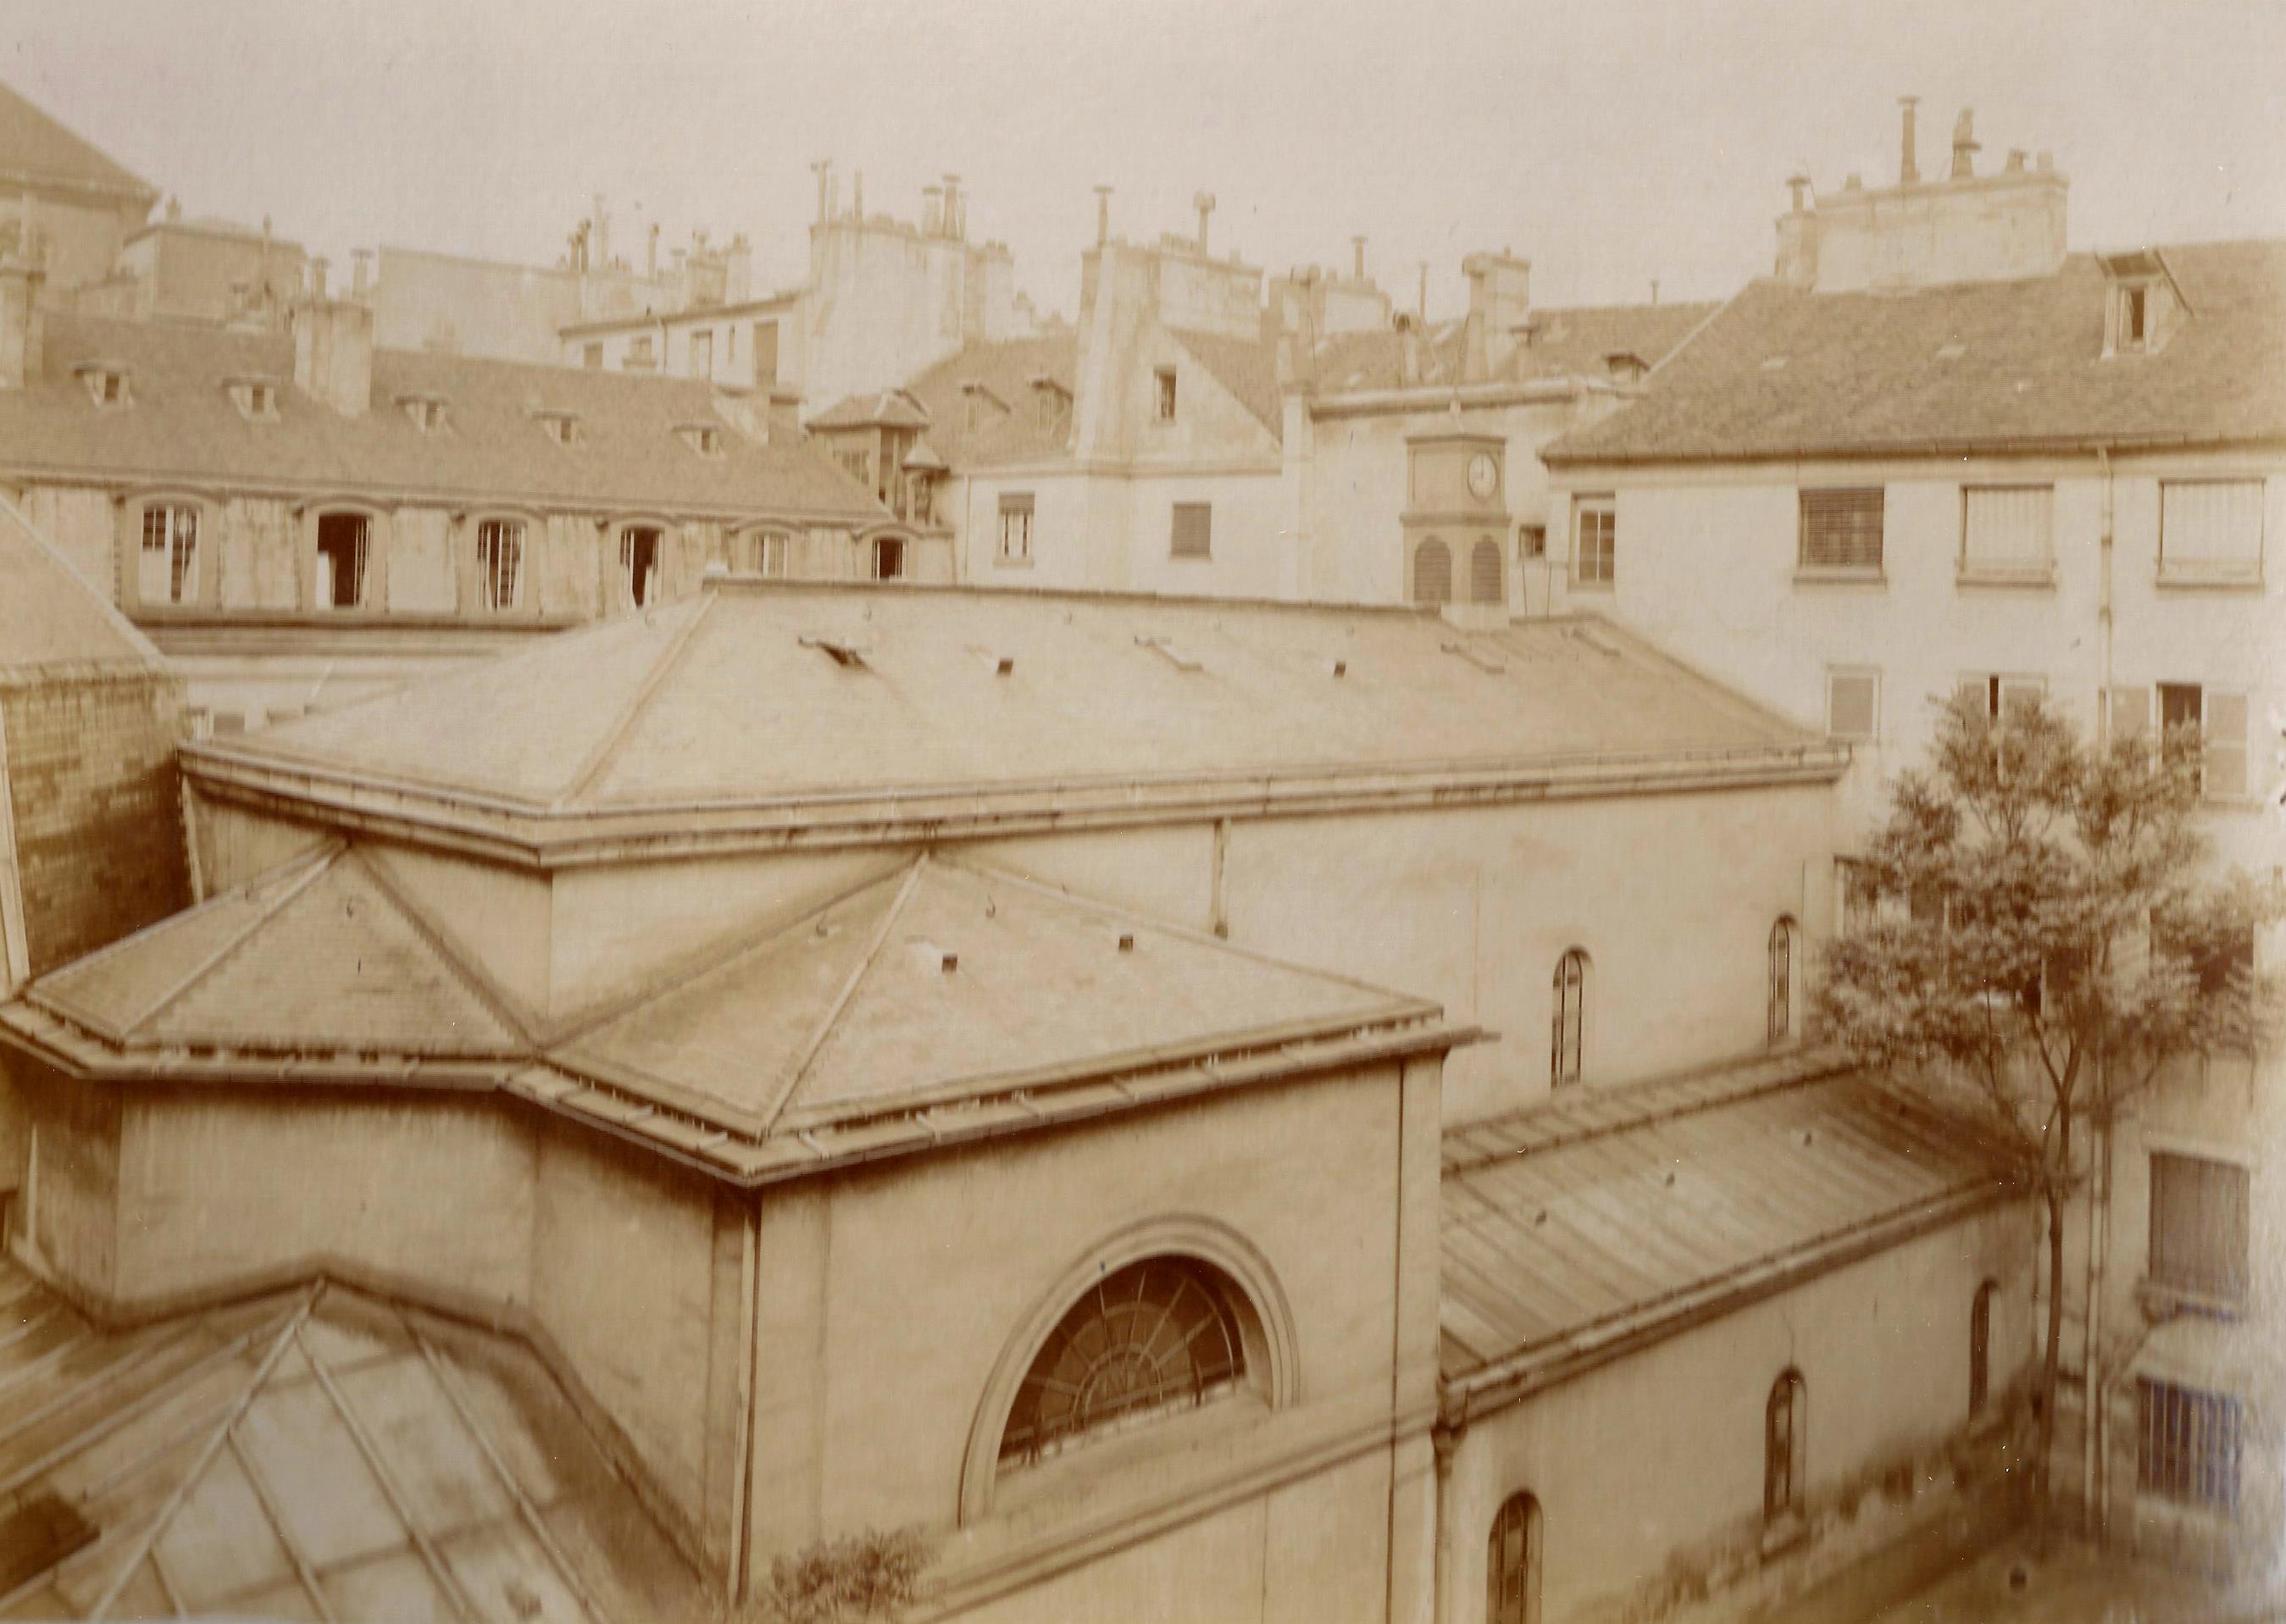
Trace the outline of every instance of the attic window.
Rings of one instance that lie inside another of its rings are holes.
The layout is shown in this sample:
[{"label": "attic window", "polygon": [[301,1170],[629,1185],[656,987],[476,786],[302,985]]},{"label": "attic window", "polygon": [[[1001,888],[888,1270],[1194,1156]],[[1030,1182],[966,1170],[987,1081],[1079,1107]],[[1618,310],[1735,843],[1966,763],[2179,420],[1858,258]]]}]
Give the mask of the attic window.
[{"label": "attic window", "polygon": [[431,396],[407,396],[400,398],[399,403],[414,426],[424,434],[436,432],[445,425],[445,404],[441,398]]},{"label": "attic window", "polygon": [[2153,250],[2138,251],[2098,256],[2109,283],[2106,334],[2106,354],[2154,353],[2162,348],[2173,327],[2187,311],[2163,259]]},{"label": "attic window", "polygon": [[276,384],[270,380],[240,378],[229,381],[227,387],[233,403],[242,416],[248,422],[275,422],[278,416]]},{"label": "attic window", "polygon": [[690,424],[680,427],[677,431],[690,449],[701,456],[714,457],[721,455],[721,430],[713,425]]},{"label": "attic window", "polygon": [[125,406],[130,403],[128,369],[122,364],[100,361],[82,363],[75,368],[89,390],[91,398],[99,408],[107,409]]},{"label": "attic window", "polygon": [[536,414],[544,430],[556,445],[569,447],[579,440],[579,420],[575,414],[558,412],[542,412]]},{"label": "attic window", "polygon": [[1163,422],[1172,422],[1177,416],[1177,373],[1174,367],[1159,367],[1155,373],[1155,385],[1156,421]]}]

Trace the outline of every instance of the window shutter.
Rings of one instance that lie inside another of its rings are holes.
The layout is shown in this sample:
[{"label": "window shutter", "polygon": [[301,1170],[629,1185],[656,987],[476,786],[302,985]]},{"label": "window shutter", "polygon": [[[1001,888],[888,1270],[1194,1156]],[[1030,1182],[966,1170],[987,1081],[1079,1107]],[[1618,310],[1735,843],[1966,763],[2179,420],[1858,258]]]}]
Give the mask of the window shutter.
[{"label": "window shutter", "polygon": [[1172,505],[1171,556],[1205,558],[1210,556],[1210,503],[1176,503]]},{"label": "window shutter", "polygon": [[2248,703],[2247,695],[2207,691],[2203,729],[2204,753],[2204,792],[2211,799],[2243,799],[2248,792]]},{"label": "window shutter", "polygon": [[1502,562],[1499,546],[1493,539],[1480,538],[1472,548],[1470,562],[1470,595],[1472,603],[1494,604],[1502,601]]},{"label": "window shutter", "polygon": [[2018,715],[2039,701],[2045,693],[2045,682],[2039,679],[2022,678],[2013,679],[2002,678],[1998,683],[1998,701],[1999,717],[2004,720]]},{"label": "window shutter", "polygon": [[2154,1279],[2162,1284],[2231,1300],[2241,1298],[2245,1291],[2250,1234],[2248,1208],[2249,1176],[2246,1169],[2232,1163],[2181,1155],[2154,1153],[2151,1157],[2149,1265]]},{"label": "window shutter", "polygon": [[1878,572],[1882,565],[1884,492],[1879,488],[1804,491],[1801,494],[1801,565],[1805,568]]},{"label": "window shutter", "polygon": [[2161,573],[2199,579],[2230,580],[2258,580],[2261,573],[2264,485],[2260,480],[2169,482],[2162,485]]},{"label": "window shutter", "polygon": [[1439,604],[1450,602],[1452,595],[1452,575],[1450,554],[1445,544],[1438,539],[1431,538],[1421,543],[1415,555],[1413,602],[1423,604]]},{"label": "window shutter", "polygon": [[1835,673],[1829,675],[1829,712],[1827,729],[1829,736],[1840,739],[1869,740],[1876,736],[1878,717],[1878,676],[1864,673]]},{"label": "window shutter", "polygon": [[1989,714],[1990,704],[1990,679],[1982,674],[1958,678],[1954,693],[1957,698],[1966,698],[1973,701],[1979,714]]},{"label": "window shutter", "polygon": [[2027,575],[2047,573],[2051,562],[2053,487],[1970,487],[1964,491],[1964,566],[1967,571]]},{"label": "window shutter", "polygon": [[2150,733],[2150,690],[2141,687],[2114,687],[2108,694],[2109,727],[2112,737],[2144,739]]}]

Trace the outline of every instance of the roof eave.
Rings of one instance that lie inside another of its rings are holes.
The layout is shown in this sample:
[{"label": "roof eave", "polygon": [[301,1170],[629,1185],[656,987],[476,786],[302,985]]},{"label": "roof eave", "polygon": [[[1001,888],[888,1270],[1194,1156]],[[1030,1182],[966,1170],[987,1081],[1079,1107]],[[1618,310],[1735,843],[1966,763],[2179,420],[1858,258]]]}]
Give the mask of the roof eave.
[{"label": "roof eave", "polygon": [[2225,450],[2286,448],[2286,427],[2274,431],[2236,436],[2181,431],[2134,434],[2034,436],[1820,442],[1770,446],[1605,451],[1548,446],[1541,453],[1542,462],[1552,469],[1782,462],[1820,458],[1860,459],[1945,457],[1975,455],[2090,455],[2156,450]]}]

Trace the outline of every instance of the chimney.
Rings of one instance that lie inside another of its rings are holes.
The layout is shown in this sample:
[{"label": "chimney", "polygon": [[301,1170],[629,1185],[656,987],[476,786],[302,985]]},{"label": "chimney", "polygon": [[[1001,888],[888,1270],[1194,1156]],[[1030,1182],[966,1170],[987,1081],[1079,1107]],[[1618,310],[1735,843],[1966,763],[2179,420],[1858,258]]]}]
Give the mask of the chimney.
[{"label": "chimney", "polygon": [[650,225],[647,236],[647,251],[645,277],[647,280],[655,280],[658,273],[658,254],[660,226],[656,221]]},{"label": "chimney", "polygon": [[1403,335],[1400,381],[1406,387],[1420,383],[1422,373],[1421,332],[1418,324],[1407,327]]},{"label": "chimney", "polygon": [[853,210],[854,217],[862,223],[865,217],[863,204],[863,171],[859,169],[854,174]]},{"label": "chimney", "polygon": [[[347,418],[362,416],[370,407],[373,365],[373,312],[366,304],[327,299],[321,293],[303,302],[294,312],[295,380],[300,389]],[[315,280],[322,288],[322,271]]]},{"label": "chimney", "polygon": [[609,219],[603,193],[595,193],[593,197],[593,228],[591,235],[592,249],[590,263],[593,269],[607,271],[611,268],[609,236]]},{"label": "chimney", "polygon": [[934,236],[940,234],[942,228],[942,187],[933,185],[924,188],[924,202],[922,215],[922,231],[924,235]]},{"label": "chimney", "polygon": [[1203,257],[1209,255],[1210,217],[1216,206],[1216,200],[1212,193],[1202,191],[1194,194],[1193,201],[1198,215],[1197,252]]},{"label": "chimney", "polygon": [[1810,183],[1810,177],[1799,171],[1788,177],[1785,184],[1789,187],[1791,199],[1791,213],[1799,214],[1803,211],[1805,192]]},{"label": "chimney", "polygon": [[43,274],[38,266],[12,254],[0,261],[0,387],[20,388],[41,382],[43,372],[43,315],[39,304]]},{"label": "chimney", "polygon": [[1974,178],[1974,154],[1980,149],[1973,132],[1973,109],[1964,108],[1957,121],[1952,138],[1952,162],[1951,179],[1958,181]]},{"label": "chimney", "polygon": [[1097,247],[1103,248],[1108,241],[1109,202],[1113,189],[1109,185],[1097,185],[1093,188],[1098,202]]},{"label": "chimney", "polygon": [[1462,264],[1469,287],[1469,310],[1462,374],[1470,381],[1479,381],[1504,374],[1515,352],[1517,330],[1529,315],[1528,289],[1529,263],[1503,252],[1470,255]]},{"label": "chimney", "polygon": [[359,248],[352,251],[353,268],[351,295],[351,298],[362,298],[368,291],[370,262],[373,256],[372,250]]},{"label": "chimney", "polygon": [[1361,234],[1352,238],[1353,251],[1353,278],[1361,282],[1366,280],[1366,263],[1365,255],[1367,238]]},{"label": "chimney", "polygon": [[797,445],[803,438],[800,420],[801,399],[799,390],[789,389],[774,389],[769,392],[767,416],[767,443],[775,445]]},{"label": "chimney", "polygon": [[1898,99],[1902,115],[1900,185],[1909,186],[1918,183],[1919,177],[1917,162],[1916,120],[1917,96],[1908,95]]},{"label": "chimney", "polygon": [[1418,262],[1419,275],[1416,315],[1416,324],[1425,328],[1427,317],[1428,276],[1428,262]]},{"label": "chimney", "polygon": [[944,235],[954,240],[965,240],[965,201],[960,193],[960,176],[949,173],[943,176],[944,190]]},{"label": "chimney", "polygon": [[318,301],[325,301],[328,296],[329,262],[324,256],[311,257],[309,263],[309,282],[311,294]]},{"label": "chimney", "polygon": [[810,167],[817,177],[818,193],[817,222],[822,225],[829,221],[829,179],[832,165],[831,160],[814,161]]}]

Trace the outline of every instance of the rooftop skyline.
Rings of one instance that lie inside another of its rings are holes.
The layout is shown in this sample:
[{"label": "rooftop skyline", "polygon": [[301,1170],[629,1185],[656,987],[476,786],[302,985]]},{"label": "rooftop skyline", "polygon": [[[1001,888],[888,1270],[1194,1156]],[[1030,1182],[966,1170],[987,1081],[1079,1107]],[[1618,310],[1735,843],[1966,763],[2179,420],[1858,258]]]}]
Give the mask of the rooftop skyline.
[{"label": "rooftop skyline", "polygon": [[801,280],[819,158],[836,161],[845,205],[862,170],[868,211],[917,217],[922,187],[953,170],[970,196],[970,235],[1009,242],[1021,285],[1044,311],[1074,311],[1077,254],[1093,238],[1096,183],[1113,185],[1113,229],[1139,240],[1194,228],[1193,193],[1216,193],[1213,246],[1274,272],[1308,262],[1345,267],[1361,233],[1371,272],[1406,306],[1428,261],[1432,312],[1459,307],[1462,254],[1502,246],[1533,260],[1536,303],[1603,303],[1718,297],[1768,270],[1787,174],[1801,169],[1822,189],[1896,180],[1898,94],[1919,95],[1921,172],[1941,175],[1954,115],[1973,106],[1987,173],[2014,147],[2050,151],[2071,181],[2074,248],[2286,234],[2286,89],[2266,67],[2286,51],[2286,10],[2243,0],[2190,0],[2158,12],[2128,0],[1824,9],[1805,0],[1742,0],[1717,10],[1672,0],[1623,0],[1590,9],[1458,0],[1407,12],[1175,0],[1075,8],[1022,0],[967,9],[858,0],[836,8],[691,0],[649,9],[603,0],[351,7],[241,0],[224,12],[116,0],[54,9],[12,1],[6,82],[181,202],[186,214],[260,221],[335,258],[380,243],[550,264],[597,192],[610,200],[617,250],[640,261],[645,225],[661,222],[663,254],[699,226],[753,240],[758,290]]}]

